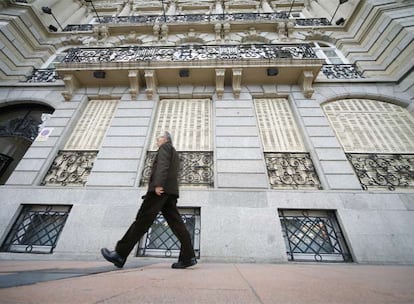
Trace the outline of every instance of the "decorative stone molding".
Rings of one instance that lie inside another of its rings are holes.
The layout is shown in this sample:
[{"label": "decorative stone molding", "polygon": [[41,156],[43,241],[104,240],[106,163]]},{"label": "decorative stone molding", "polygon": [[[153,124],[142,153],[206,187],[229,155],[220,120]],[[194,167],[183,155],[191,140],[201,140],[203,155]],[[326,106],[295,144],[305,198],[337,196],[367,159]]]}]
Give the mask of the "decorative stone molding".
[{"label": "decorative stone molding", "polygon": [[302,74],[299,79],[299,84],[301,85],[303,92],[304,96],[307,98],[311,98],[314,92],[314,90],[312,86],[313,78],[314,80],[314,75],[312,71],[303,71]]},{"label": "decorative stone molding", "polygon": [[128,74],[128,77],[130,81],[130,87],[129,92],[131,96],[131,97],[134,101],[136,99],[138,94],[139,94],[139,85],[140,87],[139,78],[139,71],[135,70],[130,70]]},{"label": "decorative stone molding", "polygon": [[144,72],[144,76],[146,80],[146,90],[147,98],[152,100],[154,93],[156,93],[157,87],[157,81],[156,74],[155,70],[145,70]]},{"label": "decorative stone molding", "polygon": [[79,84],[78,81],[74,75],[70,74],[65,74],[67,75],[64,75],[63,79],[65,86],[65,88],[66,90],[62,92],[62,95],[66,101],[70,101],[73,95],[74,91],[78,88]]},{"label": "decorative stone molding", "polygon": [[218,97],[218,98],[222,98],[222,97],[224,93],[224,85],[225,69],[215,69],[216,73],[216,93]]},{"label": "decorative stone molding", "polygon": [[240,96],[241,88],[242,72],[242,68],[234,68],[233,70],[232,68],[233,80],[232,85],[234,97],[237,98]]}]

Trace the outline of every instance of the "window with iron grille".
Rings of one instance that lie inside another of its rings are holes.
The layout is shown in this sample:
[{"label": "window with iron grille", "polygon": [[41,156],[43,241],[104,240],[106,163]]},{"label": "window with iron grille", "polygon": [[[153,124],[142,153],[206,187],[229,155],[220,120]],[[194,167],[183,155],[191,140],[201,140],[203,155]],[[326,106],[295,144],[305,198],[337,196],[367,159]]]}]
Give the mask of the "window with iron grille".
[{"label": "window with iron grille", "polygon": [[292,261],[345,262],[351,262],[352,258],[350,254],[346,243],[335,215],[335,211],[307,210],[279,210],[279,216],[281,223],[283,235],[287,251],[288,259]]},{"label": "window with iron grille", "polygon": [[[137,256],[146,256],[169,257],[178,257],[180,250],[180,242],[169,227],[167,222],[161,213],[158,214],[151,227],[141,240],[138,249]],[[196,257],[200,257],[200,232],[201,228],[200,213],[200,208],[178,208],[182,218],[190,234]]]},{"label": "window with iron grille", "polygon": [[345,99],[326,103],[323,108],[343,148],[359,179],[363,189],[385,189],[394,190],[398,188],[414,188],[414,118],[410,112],[398,105],[375,100],[361,99]]},{"label": "window with iron grille", "polygon": [[8,235],[1,248],[1,251],[12,252],[35,253],[52,253],[57,243],[60,234],[64,226],[72,206],[64,205],[24,205],[18,217],[12,227]]},{"label": "window with iron grille", "polygon": [[264,153],[270,184],[273,189],[295,189],[312,188],[321,189],[321,185],[313,164],[310,154],[306,152],[302,139],[290,107],[288,100],[284,98],[267,98],[265,99],[255,99],[255,107]]},{"label": "window with iron grille", "polygon": [[156,145],[157,137],[167,131],[171,133],[173,137],[173,144],[177,151],[180,159],[179,184],[189,186],[200,186],[213,187],[213,162],[211,116],[211,99],[164,99],[159,102],[159,106],[153,129],[152,139],[150,149],[147,153],[145,164],[142,174],[140,185],[144,186],[148,184],[151,173],[152,165],[158,149]]},{"label": "window with iron grille", "polygon": [[63,150],[59,151],[47,173],[41,185],[54,186],[84,186],[91,171],[100,146],[117,106],[118,100],[90,100],[88,104],[65,146]]}]

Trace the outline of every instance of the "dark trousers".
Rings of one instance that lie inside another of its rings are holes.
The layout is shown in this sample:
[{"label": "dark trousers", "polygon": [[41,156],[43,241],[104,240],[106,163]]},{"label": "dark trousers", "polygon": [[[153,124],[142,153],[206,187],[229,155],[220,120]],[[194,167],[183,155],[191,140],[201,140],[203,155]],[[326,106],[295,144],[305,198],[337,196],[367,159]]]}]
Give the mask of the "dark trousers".
[{"label": "dark trousers", "polygon": [[180,242],[181,246],[179,258],[179,261],[186,260],[195,257],[194,249],[192,248],[191,237],[180,215],[176,206],[177,202],[176,196],[164,194],[159,196],[151,192],[146,195],[134,221],[129,228],[121,240],[119,240],[114,250],[122,257],[125,258],[129,255],[133,248],[151,226],[159,212],[161,211],[169,226]]}]

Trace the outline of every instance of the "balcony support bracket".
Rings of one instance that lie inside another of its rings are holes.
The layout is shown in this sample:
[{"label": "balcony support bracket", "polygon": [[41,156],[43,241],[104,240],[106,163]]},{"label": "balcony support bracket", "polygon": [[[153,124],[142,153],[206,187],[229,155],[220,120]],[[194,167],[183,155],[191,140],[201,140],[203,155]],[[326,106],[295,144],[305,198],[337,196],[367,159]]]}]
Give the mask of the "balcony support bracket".
[{"label": "balcony support bracket", "polygon": [[136,100],[137,96],[139,93],[139,89],[140,85],[139,80],[139,71],[137,70],[130,70],[128,74],[128,76],[130,83],[130,88],[129,90],[131,97],[132,100]]},{"label": "balcony support bracket", "polygon": [[299,79],[299,84],[301,85],[303,93],[306,98],[311,98],[314,92],[312,85],[314,77],[314,75],[312,71],[305,71],[307,70],[303,71]]},{"label": "balcony support bracket", "polygon": [[72,74],[65,74],[63,78],[63,79],[65,86],[65,91],[62,92],[62,96],[64,97],[65,101],[70,101],[72,98],[74,91],[79,87],[79,83],[76,77]]}]

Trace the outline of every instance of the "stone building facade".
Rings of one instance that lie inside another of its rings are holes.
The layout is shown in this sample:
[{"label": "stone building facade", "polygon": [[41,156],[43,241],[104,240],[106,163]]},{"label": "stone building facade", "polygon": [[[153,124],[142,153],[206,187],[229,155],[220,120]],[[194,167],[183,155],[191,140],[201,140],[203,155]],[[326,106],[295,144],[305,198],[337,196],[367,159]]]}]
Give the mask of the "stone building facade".
[{"label": "stone building facade", "polygon": [[[414,3],[406,0],[249,0],[237,1],[205,0],[117,0],[9,0],[0,3],[0,205],[0,259],[98,258],[100,247],[112,247],[128,227],[141,203],[155,151],[154,138],[165,129],[172,132],[181,163],[179,208],[191,233],[198,257],[206,261],[243,261],[256,262],[319,261],[414,264],[414,233],[412,228],[414,204],[414,121],[413,28]],[[160,214],[131,256],[175,257],[179,245]]]}]

